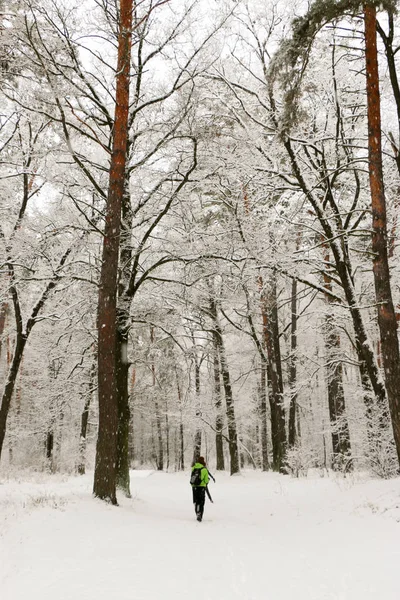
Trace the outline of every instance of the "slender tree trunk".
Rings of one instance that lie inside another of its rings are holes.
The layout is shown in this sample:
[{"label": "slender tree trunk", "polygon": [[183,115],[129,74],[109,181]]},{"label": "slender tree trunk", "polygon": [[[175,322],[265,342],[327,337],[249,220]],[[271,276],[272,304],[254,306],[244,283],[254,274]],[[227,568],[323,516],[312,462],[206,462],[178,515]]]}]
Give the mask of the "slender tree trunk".
[{"label": "slender tree trunk", "polygon": [[81,427],[79,447],[79,463],[77,469],[79,475],[84,475],[86,471],[86,457],[87,435],[89,412],[90,407],[93,395],[94,395],[96,372],[96,367],[97,359],[95,359],[90,370],[90,380],[89,387],[86,398],[83,411],[81,417]]},{"label": "slender tree trunk", "polygon": [[215,429],[216,459],[216,470],[225,470],[225,464],[223,446],[223,438],[222,434],[223,428],[222,400],[219,357],[218,348],[218,343],[215,331],[212,332],[213,345],[213,363],[214,385],[214,401],[216,410]]},{"label": "slender tree trunk", "polygon": [[175,364],[175,369],[177,388],[178,399],[178,403],[180,408],[180,420],[179,431],[180,449],[178,469],[183,471],[185,469],[184,452],[184,432],[182,410],[182,395],[179,381],[178,372],[176,365]]},{"label": "slender tree trunk", "polygon": [[27,338],[22,334],[17,334],[17,338],[12,359],[8,373],[7,379],[2,397],[2,401],[0,409],[0,457],[2,452],[6,431],[7,419],[9,412],[11,401],[17,378]]},{"label": "slender tree trunk", "polygon": [[121,327],[117,327],[116,354],[116,373],[117,385],[118,407],[118,427],[117,450],[117,487],[123,491],[126,497],[131,497],[130,490],[129,461],[129,443],[130,421],[129,391],[128,387],[129,377],[129,365],[127,357],[128,337],[127,331]]},{"label": "slender tree trunk", "polygon": [[260,385],[260,421],[261,443],[262,471],[268,471],[270,467],[268,455],[268,444],[267,421],[267,364],[265,359],[261,356]]},{"label": "slender tree trunk", "polygon": [[[118,403],[117,482],[117,487],[123,491],[126,497],[130,497],[129,452],[130,421],[131,417],[129,402],[129,375],[128,348],[130,321],[130,308],[132,300],[128,292],[131,273],[132,257],[133,250],[131,241],[133,218],[129,188],[129,175],[126,169],[121,209],[120,260],[119,278],[117,288],[118,293],[117,302],[116,360],[116,368]],[[126,157],[129,156],[131,143],[127,138]]]},{"label": "slender tree trunk", "polygon": [[214,298],[210,297],[210,313],[213,323],[213,330],[215,331],[218,348],[220,365],[223,384],[225,395],[227,421],[229,441],[230,463],[230,475],[240,472],[237,429],[234,406],[233,396],[228,366],[226,358],[225,349],[223,339],[222,331],[218,321],[217,308]]},{"label": "slender tree trunk", "polygon": [[291,298],[291,354],[289,368],[289,386],[291,397],[290,396],[289,417],[288,442],[289,448],[293,448],[296,444],[297,438],[296,417],[297,419],[297,391],[296,393],[297,375],[296,353],[297,349],[297,322],[298,318],[297,307],[297,281],[294,277],[292,281]]},{"label": "slender tree trunk", "polygon": [[[195,373],[195,382],[196,404],[196,412],[197,413],[201,412],[200,399],[200,365],[196,356],[194,361]],[[192,463],[194,464],[201,455],[201,450],[202,434],[201,427],[197,426],[194,438],[194,442],[193,455]],[[196,418],[199,415],[196,414]]]},{"label": "slender tree trunk", "polygon": [[124,191],[128,126],[130,69],[133,0],[120,0],[118,48],[118,56],[116,76],[116,99],[114,123],[114,134],[110,168],[109,183],[103,243],[103,251],[99,287],[98,310],[98,386],[99,408],[99,426],[97,443],[93,494],[116,505],[118,417],[118,403],[116,373],[116,337],[117,279],[119,259],[119,253],[121,210]]},{"label": "slender tree trunk", "polygon": [[1,358],[2,346],[2,338],[4,331],[6,323],[8,310],[8,302],[3,302],[0,309],[0,356]]},{"label": "slender tree trunk", "polygon": [[169,427],[168,408],[168,404],[166,400],[165,405],[165,416],[166,438],[166,468],[168,472],[170,460],[170,432]]},{"label": "slender tree trunk", "polygon": [[[156,394],[156,372],[154,360],[152,357],[151,367],[152,373],[152,381],[154,392],[155,424],[156,422],[157,436],[157,452],[156,447],[154,440],[153,442],[153,446],[155,453],[156,458],[157,470],[162,471],[164,468],[164,457],[163,442],[162,427],[160,410],[159,405]],[[154,328],[152,325],[150,328],[150,339],[152,346],[155,340],[154,333]]]},{"label": "slender tree trunk", "polygon": [[386,388],[398,460],[400,465],[400,358],[396,317],[392,298],[388,257],[388,248],[386,206],[383,179],[381,139],[380,98],[376,30],[376,7],[365,5],[364,11],[365,25],[366,70],[367,80],[369,169],[372,211],[372,237],[373,269],[376,299],[378,307],[378,321]]},{"label": "slender tree trunk", "polygon": [[158,449],[157,456],[157,470],[163,471],[164,467],[164,458],[163,441],[162,428],[160,411],[159,404],[156,400],[155,405],[155,417],[156,421]]},{"label": "slender tree trunk", "polygon": [[180,442],[180,456],[179,467],[182,472],[185,468],[184,455],[184,430],[182,418],[182,414],[181,413],[180,428],[179,426]]},{"label": "slender tree trunk", "polygon": [[[325,297],[328,308],[328,313],[325,319],[325,340],[327,359],[327,380],[328,402],[329,410],[333,452],[332,463],[332,468],[339,468],[341,463],[348,458],[351,452],[350,435],[348,423],[346,415],[344,390],[343,383],[343,368],[340,359],[340,336],[335,325],[334,318],[332,312],[332,297],[326,292]],[[328,293],[332,291],[332,281],[325,269],[324,276],[324,286]],[[327,266],[330,262],[328,249],[326,247],[324,259]]]},{"label": "slender tree trunk", "polygon": [[[283,404],[283,385],[281,361],[279,337],[279,330],[276,285],[276,276],[273,272],[267,291],[262,291],[262,298],[263,336],[268,358],[269,371],[271,418],[271,431],[273,455],[273,471],[285,472],[286,447],[287,443],[285,424],[285,416]],[[262,287],[262,282],[260,279],[260,284]]]},{"label": "slender tree trunk", "polygon": [[50,471],[53,471],[52,464],[51,464],[53,460],[54,440],[54,433],[52,425],[51,424],[50,428],[47,433],[46,438],[46,458],[50,467]]},{"label": "slender tree trunk", "polygon": [[84,475],[86,471],[86,463],[85,465],[86,457],[86,446],[87,428],[89,415],[89,411],[91,400],[91,394],[89,393],[86,398],[83,411],[81,417],[81,427],[79,447],[79,462],[77,470],[79,475]]},{"label": "slender tree trunk", "polygon": [[134,428],[134,422],[135,418],[134,409],[135,404],[134,403],[135,396],[134,395],[134,390],[136,378],[136,370],[133,365],[131,370],[130,385],[130,396],[131,415],[129,425],[129,447],[128,451],[129,457],[129,464],[132,469],[134,462],[136,459],[136,442]]}]

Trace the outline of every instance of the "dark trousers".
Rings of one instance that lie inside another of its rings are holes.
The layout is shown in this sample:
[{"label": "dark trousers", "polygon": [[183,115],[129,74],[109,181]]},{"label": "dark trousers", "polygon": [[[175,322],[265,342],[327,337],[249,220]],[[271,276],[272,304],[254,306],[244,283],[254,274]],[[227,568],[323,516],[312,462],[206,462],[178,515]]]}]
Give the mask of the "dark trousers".
[{"label": "dark trousers", "polygon": [[198,486],[196,487],[192,487],[193,497],[193,501],[196,515],[199,521],[203,516],[205,500],[205,487]]}]

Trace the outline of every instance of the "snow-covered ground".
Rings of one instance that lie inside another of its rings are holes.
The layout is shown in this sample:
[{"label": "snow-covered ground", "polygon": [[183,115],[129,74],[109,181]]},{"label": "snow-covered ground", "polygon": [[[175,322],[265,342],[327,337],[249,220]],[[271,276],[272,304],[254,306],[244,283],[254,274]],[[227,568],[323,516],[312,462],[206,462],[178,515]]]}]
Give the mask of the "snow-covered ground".
[{"label": "snow-covered ground", "polygon": [[92,476],[66,478],[37,476],[29,482],[3,478],[0,483],[0,599],[8,600],[399,600],[400,528],[400,479],[385,481],[323,478],[295,479],[279,475],[248,472],[236,477],[217,473],[217,483],[210,486],[215,502],[206,504],[204,521],[199,523],[195,520],[187,474],[174,474],[137,471],[132,473],[132,500],[120,498],[120,507],[113,507],[91,497]]}]

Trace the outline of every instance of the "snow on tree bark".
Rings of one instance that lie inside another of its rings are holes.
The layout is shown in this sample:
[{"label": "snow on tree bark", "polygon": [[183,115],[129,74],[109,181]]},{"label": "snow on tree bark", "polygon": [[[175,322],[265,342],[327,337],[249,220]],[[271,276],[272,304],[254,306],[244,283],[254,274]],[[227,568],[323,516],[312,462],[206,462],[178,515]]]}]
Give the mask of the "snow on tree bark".
[{"label": "snow on tree bark", "polygon": [[124,190],[128,125],[131,42],[133,0],[121,0],[120,5],[115,110],[113,143],[110,168],[108,193],[98,300],[98,386],[99,408],[99,426],[97,442],[93,494],[116,505],[118,406],[116,372],[116,325],[117,279],[119,256],[121,209]]},{"label": "snow on tree bark", "polygon": [[381,345],[382,360],[385,376],[385,383],[398,459],[400,465],[400,359],[396,317],[392,297],[388,257],[388,246],[386,206],[383,177],[381,138],[380,100],[376,26],[376,8],[367,4],[364,9],[365,25],[365,43],[368,119],[369,176],[370,182],[372,214],[372,237],[373,269]]}]

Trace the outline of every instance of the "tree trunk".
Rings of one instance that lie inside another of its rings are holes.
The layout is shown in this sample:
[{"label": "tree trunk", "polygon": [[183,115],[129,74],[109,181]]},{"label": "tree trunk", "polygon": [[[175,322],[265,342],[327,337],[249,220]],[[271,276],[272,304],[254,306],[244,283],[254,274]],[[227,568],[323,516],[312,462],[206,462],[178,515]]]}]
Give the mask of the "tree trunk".
[{"label": "tree trunk", "polygon": [[[272,273],[267,292],[262,290],[262,298],[263,336],[268,358],[270,391],[269,395],[271,411],[271,431],[273,455],[273,470],[279,472],[285,472],[286,446],[287,442],[286,438],[285,417],[283,403],[283,385],[281,361],[279,337],[279,330],[276,285],[276,274]],[[262,283],[260,279],[261,287]]]},{"label": "tree trunk", "polygon": [[118,48],[118,56],[116,76],[116,98],[114,124],[114,134],[109,177],[109,182],[103,243],[103,251],[99,286],[98,309],[98,386],[99,408],[99,426],[97,442],[93,494],[116,505],[118,416],[118,404],[116,370],[116,334],[117,280],[119,256],[121,209],[124,192],[128,128],[130,66],[133,0],[120,0]]},{"label": "tree trunk", "polygon": [[79,463],[77,469],[79,475],[84,475],[86,471],[86,456],[87,436],[87,432],[90,406],[94,392],[95,385],[96,369],[96,364],[97,360],[95,360],[90,370],[90,380],[89,387],[86,398],[83,411],[81,417],[81,428],[79,446]]},{"label": "tree trunk", "polygon": [[2,338],[4,331],[6,323],[8,310],[8,302],[3,302],[0,309],[0,356],[1,358],[2,346]]},{"label": "tree trunk", "polygon": [[157,470],[162,471],[164,468],[164,462],[163,439],[162,432],[161,417],[158,403],[156,400],[155,405],[155,413],[157,433],[158,448],[157,457]]},{"label": "tree trunk", "polygon": [[297,376],[296,353],[297,349],[297,322],[298,318],[297,307],[297,281],[294,277],[292,280],[291,299],[291,354],[289,368],[289,386],[291,397],[290,395],[289,418],[288,441],[289,448],[293,448],[296,444],[297,438],[296,420],[297,416],[297,394],[296,390]]},{"label": "tree trunk", "polygon": [[[157,400],[156,391],[156,372],[154,360],[152,357],[151,361],[152,381],[154,392],[154,398],[155,418],[157,433],[157,448],[154,440],[153,442],[154,454],[155,452],[157,470],[162,471],[164,468],[164,458],[163,443],[162,428],[160,411],[159,404]],[[150,340],[153,347],[155,339],[154,332],[154,328],[152,325],[150,328]]]},{"label": "tree trunk", "polygon": [[270,467],[268,456],[268,444],[267,421],[267,364],[265,359],[261,357],[260,387],[260,421],[261,425],[260,429],[261,435],[261,452],[262,462],[261,466],[263,471],[268,471]]},{"label": "tree trunk", "polygon": [[79,463],[77,469],[79,475],[84,475],[86,471],[86,466],[85,462],[86,456],[86,446],[87,428],[89,415],[89,411],[91,400],[91,393],[89,393],[86,398],[83,411],[81,417],[81,428],[79,446]]},{"label": "tree trunk", "polygon": [[129,464],[132,469],[134,462],[136,458],[136,450],[134,424],[135,417],[134,410],[134,389],[136,378],[136,370],[133,365],[131,370],[130,385],[130,401],[131,413],[129,425],[129,447],[128,451],[129,457]]},{"label": "tree trunk", "polygon": [[213,329],[218,349],[220,365],[225,396],[227,420],[229,442],[230,464],[230,475],[240,472],[238,445],[238,439],[233,396],[228,366],[226,358],[225,350],[221,328],[218,321],[217,308],[214,298],[210,297],[210,313],[213,323]]},{"label": "tree trunk", "polygon": [[[324,333],[326,349],[327,380],[328,402],[333,451],[332,466],[335,469],[340,467],[344,460],[348,459],[351,452],[350,435],[348,423],[345,408],[345,400],[343,384],[343,368],[340,359],[340,336],[337,330],[332,313],[332,297],[326,292],[325,297],[328,308],[328,313],[325,319],[325,328]],[[324,286],[328,293],[332,290],[332,282],[326,270],[324,273]],[[329,265],[329,251],[325,248],[325,264]]]},{"label": "tree trunk", "polygon": [[[200,402],[200,366],[196,356],[194,361],[195,373],[195,382],[196,404],[196,418],[200,416],[201,409]],[[194,439],[193,456],[192,463],[194,464],[201,455],[202,429],[197,425]]]},{"label": "tree trunk", "polygon": [[212,332],[213,345],[213,363],[214,385],[214,402],[216,411],[215,428],[216,460],[216,470],[225,470],[225,465],[223,447],[223,438],[222,434],[223,428],[222,400],[220,375],[220,369],[218,349],[218,344],[215,331]]},{"label": "tree trunk", "polygon": [[169,427],[168,408],[168,404],[166,400],[165,403],[165,424],[166,430],[165,428],[166,436],[166,468],[168,472],[170,460],[170,431]]},{"label": "tree trunk", "polygon": [[184,454],[184,431],[182,419],[182,415],[181,414],[180,428],[179,426],[180,446],[180,452],[179,469],[183,471],[185,469]]},{"label": "tree trunk", "polygon": [[7,419],[9,412],[11,401],[17,378],[27,338],[22,334],[17,334],[17,338],[14,350],[14,352],[2,398],[0,410],[0,458],[2,452],[6,431]]},{"label": "tree trunk", "polygon": [[390,281],[390,276],[388,260],[386,206],[383,179],[381,140],[380,98],[376,30],[376,7],[366,5],[364,9],[365,23],[365,42],[367,86],[368,121],[369,174],[372,206],[372,237],[373,269],[376,299],[378,308],[378,323],[380,334],[383,367],[385,375],[385,382],[398,460],[400,466],[400,359],[396,317],[393,304]]},{"label": "tree trunk", "polygon": [[183,471],[185,469],[184,452],[184,433],[182,413],[182,397],[177,368],[175,364],[175,370],[177,386],[178,402],[180,409],[180,418],[179,433],[180,447],[179,460],[178,469]]},{"label": "tree trunk", "polygon": [[129,365],[127,357],[128,336],[127,331],[118,326],[117,331],[116,356],[116,370],[117,384],[118,406],[118,428],[117,451],[117,487],[123,491],[126,497],[131,497],[130,488],[129,463],[129,441],[130,425],[129,386]]}]

